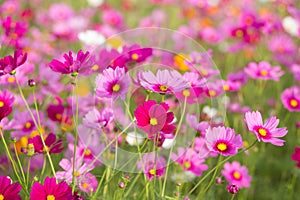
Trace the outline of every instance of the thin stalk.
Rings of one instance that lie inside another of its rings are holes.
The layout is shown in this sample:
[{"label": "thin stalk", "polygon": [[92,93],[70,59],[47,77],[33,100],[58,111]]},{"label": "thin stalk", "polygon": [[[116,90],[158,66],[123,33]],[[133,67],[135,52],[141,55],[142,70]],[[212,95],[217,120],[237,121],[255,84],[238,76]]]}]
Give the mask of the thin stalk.
[{"label": "thin stalk", "polygon": [[[161,195],[162,199],[165,195],[165,191],[167,179],[169,167],[171,158],[171,153],[172,155],[174,145],[172,145],[170,151],[168,158],[167,165],[166,169],[165,176],[163,184],[163,186]],[[184,116],[186,109],[187,101],[187,97],[185,96],[183,108],[183,111],[181,117],[179,121],[178,126],[175,133],[174,140],[176,140],[176,138],[180,130],[181,126]]]},{"label": "thin stalk", "polygon": [[29,186],[30,172],[31,158],[30,156],[28,160],[27,170],[27,174],[25,175],[27,175],[26,182],[28,187],[31,188]]},{"label": "thin stalk", "polygon": [[104,172],[101,179],[95,192],[92,198],[92,199],[96,199],[97,196],[99,192],[101,187],[104,180],[104,177],[106,177],[107,168],[105,168]]},{"label": "thin stalk", "polygon": [[23,168],[20,160],[18,154],[15,143],[14,142],[14,147],[15,155],[17,160],[18,166],[19,164],[19,169],[21,173],[22,177],[24,181],[25,184],[26,182],[26,180]]},{"label": "thin stalk", "polygon": [[[19,92],[24,103],[34,123],[41,138],[42,142],[44,148],[46,149],[46,145],[42,134],[40,128],[37,123],[33,114],[28,104],[24,95],[21,87],[15,75],[15,79],[18,87]],[[46,151],[46,154],[48,158],[50,165],[50,167],[52,171],[54,177],[56,178],[56,174],[52,160],[50,155],[48,151]]]}]

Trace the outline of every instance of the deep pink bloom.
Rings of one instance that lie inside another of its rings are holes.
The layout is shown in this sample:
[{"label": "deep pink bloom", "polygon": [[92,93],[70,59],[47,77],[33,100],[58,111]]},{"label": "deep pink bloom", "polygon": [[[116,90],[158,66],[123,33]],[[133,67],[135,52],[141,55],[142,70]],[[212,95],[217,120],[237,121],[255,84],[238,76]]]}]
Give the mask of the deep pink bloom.
[{"label": "deep pink bloom", "polygon": [[14,101],[14,96],[9,92],[5,90],[4,91],[0,91],[0,121],[4,118],[8,116],[12,111],[12,105]]},{"label": "deep pink bloom", "polygon": [[206,144],[209,150],[220,154],[224,156],[230,156],[235,155],[238,151],[238,149],[242,148],[243,144],[241,135],[235,135],[235,131],[234,130],[230,128],[220,127],[215,127],[213,128],[207,129],[206,136],[205,135],[206,143]]},{"label": "deep pink bloom", "polygon": [[43,185],[37,182],[34,183],[31,189],[30,195],[30,199],[33,200],[59,200],[69,200],[73,198],[72,192],[72,188],[65,182],[64,181],[57,184],[55,178],[51,178],[47,177],[46,178]]},{"label": "deep pink bloom", "polygon": [[96,79],[96,89],[95,89],[97,97],[102,97],[111,98],[115,100],[119,97],[122,99],[125,99],[127,91],[128,91],[130,84],[130,79],[124,68],[121,68],[117,67],[116,69],[108,68],[98,75]]},{"label": "deep pink bloom", "polygon": [[171,156],[172,160],[181,165],[183,170],[188,171],[190,171],[197,176],[201,176],[203,171],[207,170],[208,169],[208,165],[204,164],[204,159],[200,157],[196,151],[190,148],[186,150],[184,148],[180,147],[179,149],[178,147],[178,153],[177,155],[173,153]]},{"label": "deep pink bloom", "polygon": [[16,68],[24,64],[27,59],[27,53],[23,54],[24,53],[20,50],[15,50],[14,52],[14,56],[9,55],[4,57],[0,59],[0,76],[11,73],[15,73]]},{"label": "deep pink bloom", "polygon": [[300,168],[300,147],[295,147],[294,153],[291,155],[292,160],[296,162],[297,162],[297,167]]},{"label": "deep pink bloom", "polygon": [[289,110],[289,111],[293,111],[300,112],[300,91],[299,87],[295,86],[293,86],[293,87],[285,89],[281,95],[281,100],[285,108]]},{"label": "deep pink bloom", "polygon": [[252,179],[251,176],[249,176],[247,167],[245,166],[241,166],[239,162],[234,161],[234,162],[231,163],[227,162],[224,165],[224,170],[222,170],[222,174],[229,183],[232,184],[237,185],[239,188],[248,187],[250,186],[250,183]]},{"label": "deep pink bloom", "polygon": [[62,144],[62,140],[60,139],[57,140],[56,135],[52,133],[50,133],[46,138],[44,141],[46,146],[45,148],[43,145],[42,140],[40,136],[39,135],[28,139],[28,144],[32,144],[36,153],[41,153],[45,154],[47,150],[50,154],[54,153],[58,153],[62,152],[63,148]]},{"label": "deep pink bloom", "polygon": [[135,116],[137,121],[137,126],[147,133],[149,138],[154,138],[152,137],[160,132],[161,132],[165,134],[170,134],[175,130],[175,126],[172,123],[172,122],[174,118],[174,113],[172,112],[168,112],[169,108],[168,104],[166,103],[157,104],[154,100],[150,100],[146,102],[145,102],[136,109],[134,113]]},{"label": "deep pink bloom", "polygon": [[239,187],[237,185],[231,184],[226,187],[228,192],[232,194],[234,194],[238,193],[239,189]]},{"label": "deep pink bloom", "polygon": [[158,70],[156,75],[155,75],[150,71],[138,71],[137,75],[139,84],[146,89],[155,92],[165,94],[167,93],[180,92],[185,89],[190,87],[190,86],[187,81],[185,81],[181,74],[174,70]]},{"label": "deep pink bloom", "polygon": [[63,62],[56,59],[53,59],[49,64],[49,66],[53,71],[58,72],[62,74],[67,74],[78,75],[76,74],[81,73],[83,74],[91,72],[93,65],[93,57],[90,57],[90,53],[88,51],[85,53],[81,50],[79,50],[77,54],[76,59],[74,59],[73,54],[70,50],[68,54],[66,52],[63,56],[64,60]]},{"label": "deep pink bloom", "polygon": [[257,112],[249,112],[245,113],[245,121],[247,125],[249,130],[257,136],[258,141],[268,142],[273,144],[274,145],[279,146],[283,146],[285,141],[280,139],[278,139],[278,137],[282,137],[286,135],[288,131],[285,127],[283,128],[277,128],[279,121],[280,120],[273,116],[271,117],[263,124],[262,117],[260,112],[256,111]]},{"label": "deep pink bloom", "polygon": [[10,177],[5,176],[1,176],[0,179],[0,199],[3,200],[21,200],[21,196],[20,198],[19,193],[20,192],[22,188],[20,184],[18,183],[12,183],[12,179],[11,181]]},{"label": "deep pink bloom", "polygon": [[279,79],[284,73],[281,69],[281,67],[280,66],[276,66],[272,67],[269,62],[263,61],[259,63],[258,64],[253,62],[249,63],[247,67],[244,69],[246,73],[247,73],[249,77],[256,79],[270,80],[279,81]]},{"label": "deep pink bloom", "polygon": [[165,171],[166,163],[166,161],[164,157],[157,155],[156,156],[154,152],[150,152],[152,153],[147,153],[143,155],[142,160],[138,162],[137,167],[143,171],[148,179],[152,181],[154,177],[158,178],[164,175]]}]

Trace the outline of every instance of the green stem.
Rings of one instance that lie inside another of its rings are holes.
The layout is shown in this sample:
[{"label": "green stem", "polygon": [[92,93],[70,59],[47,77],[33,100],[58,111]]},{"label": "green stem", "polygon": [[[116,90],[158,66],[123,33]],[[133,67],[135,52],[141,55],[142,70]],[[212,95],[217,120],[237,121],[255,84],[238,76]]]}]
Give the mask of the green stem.
[{"label": "green stem", "polygon": [[[42,134],[40,128],[37,123],[33,114],[28,104],[24,95],[21,87],[15,75],[15,79],[18,87],[19,92],[24,103],[29,113],[40,136],[42,141],[43,146],[46,150],[46,145]],[[46,154],[48,158],[52,172],[54,177],[56,178],[56,174],[51,157],[48,151],[46,151]]]},{"label": "green stem", "polygon": [[106,177],[107,169],[109,168],[105,168],[104,172],[103,173],[102,177],[94,194],[92,198],[90,199],[96,199],[101,187],[105,177]]},{"label": "green stem", "polygon": [[31,158],[30,156],[28,160],[27,171],[27,175],[26,182],[29,189],[30,189],[29,184],[30,174],[30,170]]},{"label": "green stem", "polygon": [[[165,191],[167,179],[169,167],[171,158],[171,153],[172,155],[174,145],[172,145],[169,153],[167,164],[163,186],[161,196],[163,199],[165,195]],[[175,133],[174,140],[176,140],[176,138],[180,130],[183,119],[185,114],[187,101],[187,97],[185,97],[184,102],[182,114],[178,124],[178,126]]]},{"label": "green stem", "polygon": [[20,171],[25,184],[26,184],[26,180],[23,168],[20,160],[18,154],[15,143],[14,144],[14,149],[17,161],[18,165],[19,165],[19,169]]}]

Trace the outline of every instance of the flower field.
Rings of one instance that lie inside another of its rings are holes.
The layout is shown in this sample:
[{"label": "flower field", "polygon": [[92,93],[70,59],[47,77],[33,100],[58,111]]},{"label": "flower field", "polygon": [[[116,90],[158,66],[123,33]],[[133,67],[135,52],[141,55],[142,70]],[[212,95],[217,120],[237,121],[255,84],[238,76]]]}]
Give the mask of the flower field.
[{"label": "flower field", "polygon": [[108,0],[49,1],[35,0],[28,1],[5,0],[0,5],[0,200],[116,200],[123,199],[202,200],[212,199],[267,200],[298,199],[300,178],[300,10],[296,0]]}]

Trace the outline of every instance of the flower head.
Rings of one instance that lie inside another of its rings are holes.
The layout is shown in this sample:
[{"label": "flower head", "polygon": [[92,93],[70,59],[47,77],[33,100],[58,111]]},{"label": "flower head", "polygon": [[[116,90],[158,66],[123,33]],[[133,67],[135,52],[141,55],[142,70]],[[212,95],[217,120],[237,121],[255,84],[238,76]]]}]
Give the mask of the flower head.
[{"label": "flower head", "polygon": [[15,72],[15,69],[24,64],[27,59],[27,53],[23,54],[24,53],[20,50],[15,50],[14,52],[14,56],[8,55],[10,56],[5,56],[5,57],[0,59],[0,76],[11,73],[12,74],[16,73]]},{"label": "flower head", "polygon": [[300,147],[295,147],[294,153],[291,155],[292,160],[297,162],[297,167],[300,168]]},{"label": "flower head", "polygon": [[46,178],[43,184],[36,182],[33,185],[31,189],[30,195],[30,199],[33,200],[40,200],[44,199],[51,200],[61,199],[62,200],[73,199],[72,190],[70,186],[65,182],[56,183],[56,179],[55,178],[51,178],[47,177]]},{"label": "flower head", "polygon": [[174,118],[174,116],[173,112],[168,112],[169,108],[168,104],[166,103],[157,104],[154,100],[150,100],[145,102],[136,109],[134,113],[135,116],[137,121],[137,126],[147,133],[148,133],[149,138],[151,138],[160,132],[164,133],[165,134],[171,134],[175,129],[175,125],[171,124]]},{"label": "flower head", "polygon": [[8,116],[12,111],[12,105],[14,101],[14,96],[9,92],[5,90],[4,91],[0,91],[0,121],[4,118]]},{"label": "flower head", "polygon": [[237,154],[238,149],[242,147],[243,145],[242,139],[240,135],[235,135],[235,134],[234,130],[230,128],[220,127],[213,127],[215,128],[210,129],[212,128],[207,129],[206,136],[205,135],[206,140],[206,144],[209,150],[220,154],[224,156],[228,156]]},{"label": "flower head", "polygon": [[75,76],[76,75],[79,73],[89,73],[91,70],[93,65],[92,62],[92,57],[90,57],[90,53],[88,51],[85,53],[81,50],[79,51],[78,51],[76,59],[74,59],[73,54],[70,50],[67,55],[67,53],[66,52],[63,56],[64,60],[63,62],[56,59],[54,59],[49,63],[49,67],[55,72],[58,72],[62,74],[71,74]]},{"label": "flower head", "polygon": [[156,75],[155,75],[150,71],[139,71],[137,77],[138,75],[138,81],[140,85],[146,89],[157,93],[161,93],[166,94],[176,92],[180,92],[185,89],[190,87],[190,86],[187,81],[185,81],[181,74],[174,70],[170,71],[171,70],[158,70]]},{"label": "flower head", "polygon": [[279,79],[284,73],[281,69],[281,67],[279,66],[272,67],[268,62],[263,61],[259,63],[258,64],[253,62],[249,63],[247,67],[246,66],[245,71],[249,76],[250,77],[256,79],[270,80],[279,81]]},{"label": "flower head", "polygon": [[278,137],[282,137],[286,135],[288,131],[285,127],[283,128],[277,128],[279,121],[280,120],[273,116],[268,119],[265,123],[263,123],[261,113],[257,111],[255,112],[249,112],[245,113],[245,121],[248,127],[249,131],[250,131],[255,134],[258,140],[259,141],[268,142],[273,144],[274,145],[279,146],[283,146],[285,141],[280,139],[278,139]]},{"label": "flower head", "polygon": [[249,176],[247,167],[246,166],[242,166],[237,162],[235,161],[231,163],[228,162],[224,164],[224,170],[222,170],[222,174],[229,183],[232,184],[236,185],[240,188],[244,187],[248,187],[250,186],[251,178],[252,180],[251,176]]},{"label": "flower head", "polygon": [[102,97],[111,98],[115,99],[119,97],[122,99],[125,99],[125,96],[128,89],[129,89],[130,79],[124,68],[115,67],[117,68],[116,69],[108,68],[98,75],[96,79],[96,89],[95,89],[97,97]]},{"label": "flower head", "polygon": [[297,86],[293,86],[293,87],[285,89],[281,95],[281,99],[284,106],[287,110],[294,112],[292,111],[300,112],[300,90]]},{"label": "flower head", "polygon": [[39,135],[32,138],[29,138],[28,143],[28,145],[33,146],[36,153],[46,153],[47,151],[50,153],[58,153],[62,152],[63,148],[62,145],[62,141],[61,139],[57,140],[56,137],[56,135],[52,133],[50,133],[46,138],[44,142],[45,142],[45,148]]},{"label": "flower head", "polygon": [[138,163],[138,168],[143,170],[143,171],[148,179],[151,180],[155,177],[157,178],[163,176],[163,175],[165,172],[165,166],[166,162],[165,158],[161,156],[155,155],[155,153],[151,152],[152,153],[147,153],[143,156],[141,161],[139,162]]},{"label": "flower head", "polygon": [[5,176],[1,176],[0,179],[0,199],[3,200],[7,200],[5,199],[12,200],[21,200],[21,196],[20,198],[19,193],[20,192],[22,188],[20,184],[18,183],[12,183],[12,181],[9,177]]}]

